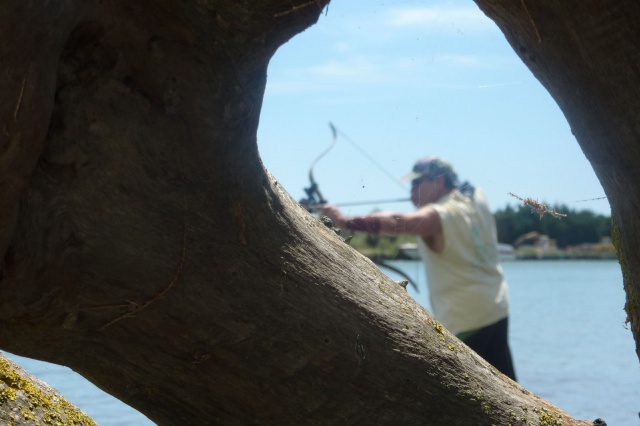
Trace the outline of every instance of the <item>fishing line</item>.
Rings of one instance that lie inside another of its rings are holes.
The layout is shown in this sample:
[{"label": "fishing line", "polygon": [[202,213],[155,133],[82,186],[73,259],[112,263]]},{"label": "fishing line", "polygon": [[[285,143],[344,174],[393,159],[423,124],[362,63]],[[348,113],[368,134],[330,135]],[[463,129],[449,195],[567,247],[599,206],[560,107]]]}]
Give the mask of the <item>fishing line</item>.
[{"label": "fishing line", "polygon": [[605,197],[594,198],[590,199],[579,200],[575,200],[572,202],[582,202],[598,200],[607,199],[606,195]]},{"label": "fishing line", "polygon": [[403,198],[392,199],[376,200],[362,201],[354,202],[350,202],[336,203],[335,205],[338,207],[343,207],[360,206],[364,205],[383,204],[394,203],[407,202],[412,200],[409,198],[405,197]]}]

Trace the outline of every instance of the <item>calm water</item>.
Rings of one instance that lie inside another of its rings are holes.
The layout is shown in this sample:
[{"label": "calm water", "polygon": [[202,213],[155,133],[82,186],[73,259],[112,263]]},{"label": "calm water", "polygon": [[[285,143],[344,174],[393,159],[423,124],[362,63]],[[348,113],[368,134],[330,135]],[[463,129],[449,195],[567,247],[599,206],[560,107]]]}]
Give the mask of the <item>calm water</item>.
[{"label": "calm water", "polygon": [[[511,299],[510,338],[518,380],[523,386],[560,407],[576,418],[589,419],[603,418],[609,426],[640,426],[640,370],[631,333],[624,326],[624,296],[619,265],[614,261],[515,261],[503,265],[510,287]],[[12,359],[59,391],[103,426],[154,425],[146,417],[101,391],[67,368],[9,355]],[[418,262],[396,262],[396,266],[400,266],[420,283],[420,293],[410,293],[429,310],[423,267]]]}]

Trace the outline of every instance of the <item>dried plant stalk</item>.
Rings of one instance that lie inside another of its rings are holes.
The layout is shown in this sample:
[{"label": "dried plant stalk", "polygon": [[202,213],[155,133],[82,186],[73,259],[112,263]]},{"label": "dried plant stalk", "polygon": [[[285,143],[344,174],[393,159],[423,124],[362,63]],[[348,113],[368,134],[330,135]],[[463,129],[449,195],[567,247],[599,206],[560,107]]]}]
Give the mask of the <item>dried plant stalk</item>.
[{"label": "dried plant stalk", "polygon": [[563,214],[558,212],[554,209],[549,209],[546,205],[539,203],[535,200],[528,198],[524,199],[510,192],[508,194],[522,201],[524,206],[527,206],[531,208],[532,212],[538,212],[541,219],[545,213],[547,213],[553,216],[558,218],[567,217],[567,214]]}]

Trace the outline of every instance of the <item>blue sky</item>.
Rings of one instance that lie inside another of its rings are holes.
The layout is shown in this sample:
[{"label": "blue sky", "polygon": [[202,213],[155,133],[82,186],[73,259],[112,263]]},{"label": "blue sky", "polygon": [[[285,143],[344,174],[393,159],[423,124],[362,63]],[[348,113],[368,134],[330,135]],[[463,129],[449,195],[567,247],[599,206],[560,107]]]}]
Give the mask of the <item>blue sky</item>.
[{"label": "blue sky", "polygon": [[[408,196],[408,186],[390,178],[406,175],[417,159],[430,155],[444,156],[454,165],[461,180],[467,180],[483,189],[493,210],[520,204],[509,192],[550,204],[563,203],[574,209],[586,209],[609,216],[610,210],[607,199],[587,201],[582,200],[604,197],[604,192],[556,103],[516,55],[494,23],[485,16],[472,1],[406,1],[334,0],[316,24],[281,47],[271,61],[258,134],[258,144],[264,164],[295,199],[303,198],[310,163],[333,142],[329,121],[339,129],[340,136],[333,150],[317,163],[313,172],[324,195],[331,203],[367,201]],[[414,207],[409,202],[344,208],[347,214],[363,214],[378,208],[407,212]],[[354,144],[383,166],[386,173],[360,153]]]}]

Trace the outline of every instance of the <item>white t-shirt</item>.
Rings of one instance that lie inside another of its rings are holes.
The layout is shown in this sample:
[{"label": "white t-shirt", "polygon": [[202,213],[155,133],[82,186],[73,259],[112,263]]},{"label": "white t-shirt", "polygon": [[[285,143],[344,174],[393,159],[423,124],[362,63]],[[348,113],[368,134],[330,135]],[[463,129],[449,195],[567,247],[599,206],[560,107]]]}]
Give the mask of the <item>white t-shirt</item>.
[{"label": "white t-shirt", "polygon": [[477,187],[472,197],[465,196],[459,190],[454,190],[431,205],[440,216],[444,239],[444,248],[442,252],[436,253],[427,247],[422,238],[418,238],[418,246],[425,262],[433,316],[454,334],[473,330],[490,325],[508,316],[509,304],[508,290],[498,258],[497,247],[497,234],[494,216],[489,209],[483,193]]}]

